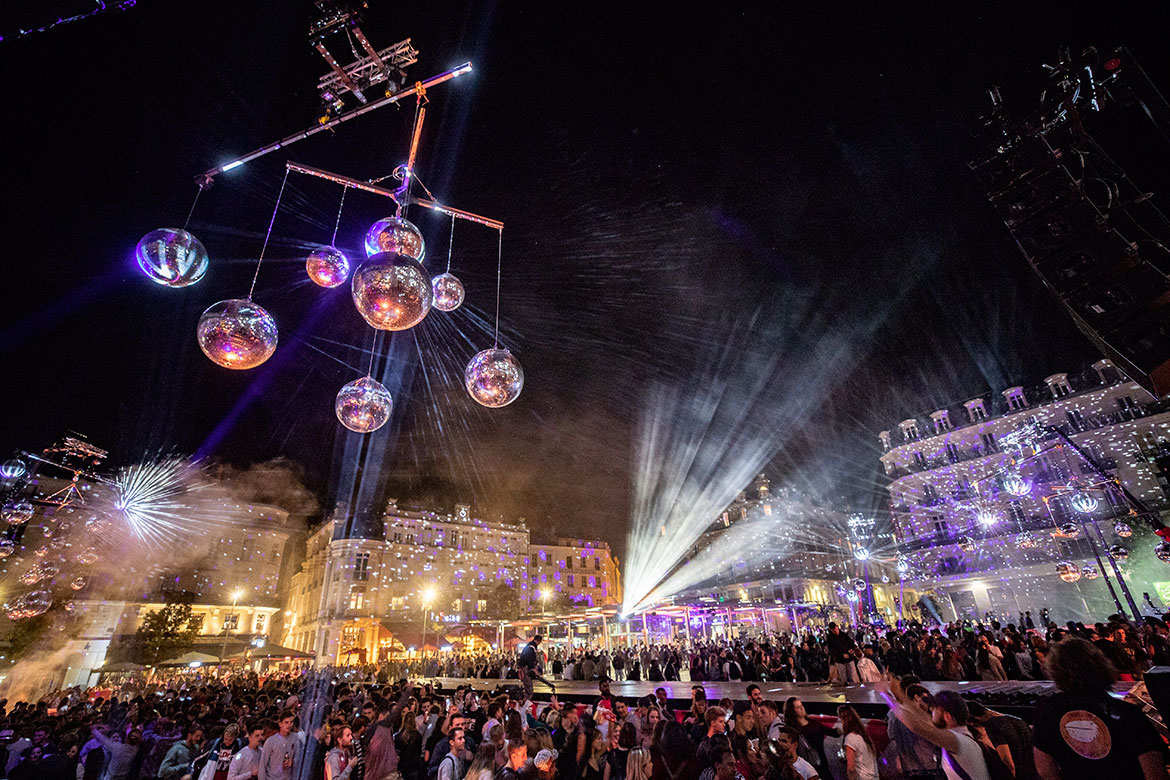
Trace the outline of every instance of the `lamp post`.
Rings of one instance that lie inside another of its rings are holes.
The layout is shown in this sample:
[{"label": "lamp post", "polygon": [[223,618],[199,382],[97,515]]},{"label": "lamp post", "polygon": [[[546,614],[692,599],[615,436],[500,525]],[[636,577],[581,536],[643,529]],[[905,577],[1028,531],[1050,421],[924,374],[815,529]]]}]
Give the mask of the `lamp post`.
[{"label": "lamp post", "polygon": [[542,616],[547,616],[547,601],[551,594],[550,588],[544,588],[540,591],[542,606]]},{"label": "lamp post", "polygon": [[436,588],[433,584],[425,586],[422,590],[421,597],[423,609],[422,630],[422,640],[420,650],[421,655],[425,660],[425,644],[427,629],[426,624],[430,606],[433,602],[437,594]]},{"label": "lamp post", "polygon": [[[221,649],[220,659],[221,665],[224,660],[226,653],[226,646],[228,638],[227,616],[225,615],[223,631],[224,629],[224,637]],[[243,594],[242,590],[238,589],[232,593],[232,613],[228,614],[234,614],[239,598],[241,598]]]}]

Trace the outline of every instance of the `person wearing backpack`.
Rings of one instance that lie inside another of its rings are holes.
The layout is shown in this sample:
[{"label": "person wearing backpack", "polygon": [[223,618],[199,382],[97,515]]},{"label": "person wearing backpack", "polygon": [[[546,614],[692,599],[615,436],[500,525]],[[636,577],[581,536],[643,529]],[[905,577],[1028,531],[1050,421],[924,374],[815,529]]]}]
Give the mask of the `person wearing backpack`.
[{"label": "person wearing backpack", "polygon": [[897,678],[880,685],[876,688],[891,709],[891,714],[910,730],[943,750],[941,765],[947,780],[1012,780],[1011,772],[993,748],[976,740],[967,727],[969,713],[967,702],[957,693],[946,691],[928,697],[925,702],[930,709],[929,717],[909,702]]}]

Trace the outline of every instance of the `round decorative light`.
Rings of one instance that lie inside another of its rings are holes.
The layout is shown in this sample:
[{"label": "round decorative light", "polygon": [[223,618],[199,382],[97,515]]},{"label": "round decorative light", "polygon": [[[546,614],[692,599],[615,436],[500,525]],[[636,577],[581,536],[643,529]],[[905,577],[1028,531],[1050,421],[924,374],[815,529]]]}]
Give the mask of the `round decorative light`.
[{"label": "round decorative light", "polygon": [[431,282],[433,294],[434,307],[440,311],[449,312],[459,308],[465,297],[465,290],[460,280],[448,271],[434,277]]},{"label": "round decorative light", "polygon": [[1072,505],[1077,511],[1087,514],[1092,512],[1098,507],[1099,503],[1098,499],[1089,493],[1085,492],[1079,492],[1074,495],[1071,500]]},{"label": "round decorative light", "polygon": [[867,586],[865,579],[858,578],[853,581],[853,587],[856,592],[860,593],[865,591]]},{"label": "round decorative light", "polygon": [[35,507],[29,502],[25,500],[18,500],[4,505],[0,512],[0,516],[11,525],[19,525],[28,521],[33,515],[35,511]]},{"label": "round decorative light", "polygon": [[870,556],[869,550],[865,547],[856,547],[853,552],[854,558],[859,561],[867,561]]},{"label": "round decorative light", "polygon": [[338,392],[335,403],[335,412],[340,422],[349,430],[360,433],[367,433],[379,429],[388,421],[392,407],[392,396],[381,383],[368,376],[348,383]]},{"label": "round decorative light", "polygon": [[1109,556],[1116,560],[1121,561],[1127,560],[1129,556],[1129,551],[1124,545],[1112,545],[1108,551]]},{"label": "round decorative light", "polygon": [[1061,524],[1058,529],[1059,535],[1065,538],[1072,539],[1078,538],[1080,534],[1080,527],[1078,523],[1074,521],[1068,521]]},{"label": "round decorative light", "polygon": [[909,562],[904,558],[899,558],[896,564],[896,568],[898,572],[904,574],[908,572],[910,568]]},{"label": "round decorative light", "polygon": [[165,286],[179,288],[194,284],[202,279],[208,268],[208,255],[202,243],[186,230],[174,228],[161,228],[148,233],[138,242],[135,253],[138,266],[146,276],[156,283]]},{"label": "round decorative light", "polygon": [[1117,521],[1114,526],[1114,532],[1118,537],[1125,538],[1131,537],[1133,533],[1131,526],[1123,521]]},{"label": "round decorative light", "polygon": [[1170,541],[1162,540],[1155,547],[1154,552],[1156,557],[1163,562],[1170,562]]},{"label": "round decorative light", "polygon": [[1028,494],[1031,488],[1030,483],[1018,473],[1012,472],[1004,476],[1003,481],[1003,486],[1006,491],[1012,495],[1017,497],[1021,497]]},{"label": "round decorative light", "polygon": [[208,358],[218,365],[231,369],[246,370],[263,364],[275,351],[278,341],[278,330],[273,318],[261,307],[247,299],[229,299],[214,304],[204,311],[199,320],[197,330],[197,338],[200,348]]},{"label": "round decorative light", "polygon": [[973,552],[977,547],[975,540],[970,537],[963,537],[959,542],[960,549],[964,552]]},{"label": "round decorative light", "polygon": [[1037,547],[1038,541],[1034,535],[1028,532],[1020,532],[1015,538],[1016,546],[1021,549],[1033,549]]},{"label": "round decorative light", "polygon": [[848,602],[855,603],[859,600],[859,596],[857,592],[853,591],[849,591],[846,595]]},{"label": "round decorative light", "polygon": [[349,260],[341,250],[333,246],[322,246],[311,252],[306,261],[306,270],[309,277],[315,284],[325,288],[334,288],[343,284],[349,276],[350,266]]},{"label": "round decorative light", "polygon": [[522,391],[524,380],[524,373],[518,361],[507,349],[491,348],[482,351],[475,355],[466,367],[464,376],[466,389],[474,400],[484,406],[495,408],[503,407],[515,401]]},{"label": "round decorative light", "polygon": [[357,268],[351,279],[351,292],[355,307],[368,324],[377,329],[392,331],[406,330],[421,322],[430,311],[433,301],[431,281],[421,263],[405,254],[393,252],[382,252],[372,256]]},{"label": "round decorative light", "polygon": [[90,547],[76,555],[76,559],[79,564],[86,565],[93,564],[99,560],[99,556],[95,548]]},{"label": "round decorative light", "polygon": [[368,229],[364,243],[368,258],[381,253],[396,253],[417,261],[422,261],[425,253],[425,244],[421,233],[415,225],[407,220],[395,217],[388,217],[377,221]]},{"label": "round decorative light", "polygon": [[1100,573],[1095,566],[1086,565],[1082,567],[1081,574],[1087,580],[1094,580],[1100,576]]},{"label": "round decorative light", "polygon": [[0,538],[0,560],[8,557],[14,553],[16,549],[16,544],[11,539],[5,538]]},{"label": "round decorative light", "polygon": [[890,581],[890,580],[889,576],[883,574],[881,578],[882,583],[887,585]]},{"label": "round decorative light", "polygon": [[1057,572],[1061,579],[1066,582],[1075,582],[1081,578],[1081,571],[1073,562],[1065,561],[1057,564]]},{"label": "round decorative light", "polygon": [[80,590],[85,587],[86,583],[85,577],[77,577],[71,581],[70,586],[72,590]]},{"label": "round decorative light", "polygon": [[27,472],[27,468],[24,462],[18,459],[14,458],[0,464],[0,478],[7,480],[15,480],[24,476]]}]

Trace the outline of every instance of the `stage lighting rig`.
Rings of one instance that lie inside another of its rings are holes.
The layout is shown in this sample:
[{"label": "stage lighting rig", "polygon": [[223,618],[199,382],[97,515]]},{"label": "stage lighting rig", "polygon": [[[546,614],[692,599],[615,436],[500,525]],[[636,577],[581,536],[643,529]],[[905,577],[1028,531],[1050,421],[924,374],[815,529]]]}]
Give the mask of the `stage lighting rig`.
[{"label": "stage lighting rig", "polygon": [[[468,62],[419,82],[408,84],[405,69],[417,62],[418,55],[409,38],[377,51],[362,31],[360,10],[347,3],[336,0],[316,0],[317,15],[310,25],[310,43],[327,62],[331,71],[319,80],[318,89],[321,105],[312,126],[201,173],[195,179],[200,189],[208,189],[219,174],[232,170],[248,162],[374,110],[397,102],[412,95],[424,95],[427,89],[472,71],[472,64]],[[325,44],[343,34],[347,38],[354,60],[343,67]],[[360,105],[347,107],[346,97],[351,93]],[[358,53],[359,44],[365,54]],[[381,92],[376,96],[371,89]]]}]

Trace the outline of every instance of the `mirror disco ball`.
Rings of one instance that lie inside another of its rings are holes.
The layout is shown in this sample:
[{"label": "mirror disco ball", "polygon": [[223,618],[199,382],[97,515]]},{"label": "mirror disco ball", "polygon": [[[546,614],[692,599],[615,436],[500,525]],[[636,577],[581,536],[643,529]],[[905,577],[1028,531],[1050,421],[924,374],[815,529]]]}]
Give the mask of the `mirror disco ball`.
[{"label": "mirror disco ball", "polygon": [[1089,493],[1082,492],[1075,494],[1071,500],[1072,504],[1077,511],[1087,514],[1093,512],[1098,506],[1098,499]]},{"label": "mirror disco ball", "polygon": [[306,270],[310,279],[319,286],[326,288],[334,288],[340,286],[348,279],[350,268],[349,260],[341,250],[333,246],[325,246],[315,249],[308,257],[306,263]]},{"label": "mirror disco ball", "polygon": [[1006,475],[1003,479],[1003,486],[1006,491],[1012,495],[1019,497],[1026,495],[1030,490],[1030,484],[1020,475],[1014,472]]},{"label": "mirror disco ball", "polygon": [[1082,575],[1080,569],[1072,562],[1065,561],[1057,564],[1057,572],[1059,576],[1063,581],[1071,583],[1080,579]]},{"label": "mirror disco ball", "polygon": [[412,222],[396,217],[388,217],[377,221],[368,229],[365,239],[365,250],[368,257],[383,253],[396,253],[420,262],[424,258],[425,244],[420,231]]},{"label": "mirror disco ball", "polygon": [[15,480],[24,476],[27,472],[27,468],[23,461],[13,458],[0,465],[0,478],[7,480]]},{"label": "mirror disco ball", "polygon": [[1154,552],[1156,557],[1163,562],[1170,562],[1170,542],[1162,540],[1155,547]]},{"label": "mirror disco ball", "polygon": [[81,589],[85,587],[86,581],[85,577],[77,577],[71,581],[70,585],[71,589],[76,591]]},{"label": "mirror disco ball", "polygon": [[904,558],[899,558],[896,564],[896,568],[898,572],[904,574],[908,572],[910,568],[909,562]]},{"label": "mirror disco ball", "polygon": [[976,541],[969,537],[964,537],[960,540],[959,545],[960,549],[965,552],[973,552],[976,548]]},{"label": "mirror disco ball", "polygon": [[859,593],[866,591],[866,583],[864,579],[859,578],[853,581],[853,586],[854,590]]},{"label": "mirror disco ball", "polygon": [[503,407],[515,401],[522,391],[524,380],[524,373],[518,361],[507,349],[491,348],[477,353],[468,364],[465,370],[465,385],[472,398],[481,405],[493,408]]},{"label": "mirror disco ball", "polygon": [[374,254],[357,268],[351,279],[351,292],[355,306],[366,322],[376,329],[392,331],[406,330],[421,322],[429,312],[433,301],[433,293],[429,277],[421,263],[403,254],[391,252]]},{"label": "mirror disco ball", "polygon": [[433,278],[431,283],[433,292],[434,308],[444,312],[450,312],[456,310],[463,303],[465,296],[465,290],[460,280],[448,271]]},{"label": "mirror disco ball", "polygon": [[214,304],[204,311],[199,320],[197,330],[197,338],[200,348],[209,359],[222,367],[240,370],[251,369],[264,363],[275,351],[278,340],[278,330],[273,318],[261,307],[246,299],[228,299]]},{"label": "mirror disco ball", "polygon": [[349,430],[360,433],[372,432],[380,428],[388,421],[392,407],[392,396],[381,383],[367,376],[346,384],[336,395],[335,410],[338,419]]},{"label": "mirror disco ball", "polygon": [[194,284],[203,278],[208,268],[208,255],[200,241],[185,230],[174,228],[161,228],[148,233],[138,242],[135,253],[138,265],[145,275],[157,284],[170,287],[179,288]]},{"label": "mirror disco ball", "polygon": [[26,522],[33,516],[35,509],[33,505],[27,501],[21,500],[6,504],[0,511],[0,516],[11,525],[18,525]]},{"label": "mirror disco ball", "polygon": [[1021,532],[1016,536],[1015,541],[1017,547],[1021,549],[1033,549],[1037,547],[1038,541],[1034,535],[1028,532]]},{"label": "mirror disco ball", "polygon": [[1094,580],[1098,578],[1100,574],[1096,567],[1088,565],[1083,566],[1081,571],[1084,578],[1088,580]]},{"label": "mirror disco ball", "polygon": [[870,553],[868,549],[864,547],[858,547],[853,552],[853,557],[859,561],[866,561],[870,558]]},{"label": "mirror disco ball", "polygon": [[1133,532],[1130,525],[1122,521],[1117,521],[1114,526],[1114,531],[1116,535],[1122,538],[1128,538],[1132,536]]},{"label": "mirror disco ball", "polygon": [[1116,560],[1121,561],[1127,560],[1129,556],[1129,551],[1124,545],[1114,545],[1109,548],[1108,552],[1109,556]]},{"label": "mirror disco ball", "polygon": [[1071,521],[1062,523],[1059,527],[1059,534],[1065,538],[1073,539],[1078,537],[1080,533],[1080,528],[1079,524],[1073,521]]},{"label": "mirror disco ball", "polygon": [[81,564],[86,565],[92,564],[98,561],[99,556],[95,548],[90,547],[76,555],[76,561]]},{"label": "mirror disco ball", "polygon": [[0,560],[8,557],[14,553],[16,549],[16,544],[11,539],[5,538],[0,538]]}]

